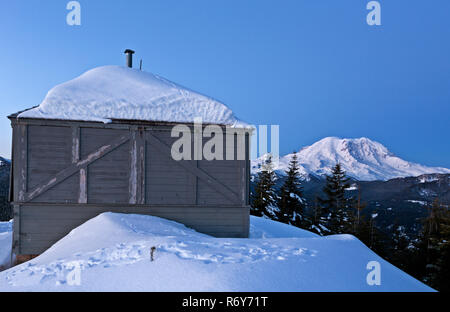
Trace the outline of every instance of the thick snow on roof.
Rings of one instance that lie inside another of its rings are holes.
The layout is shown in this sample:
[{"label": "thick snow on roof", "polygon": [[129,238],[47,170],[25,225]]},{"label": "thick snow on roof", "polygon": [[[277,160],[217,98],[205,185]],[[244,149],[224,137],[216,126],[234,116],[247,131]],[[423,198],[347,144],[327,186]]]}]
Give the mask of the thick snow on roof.
[{"label": "thick snow on roof", "polygon": [[[0,291],[216,291],[229,292],[244,291],[248,292],[269,291],[432,291],[432,289],[421,283],[384,260],[351,235],[340,235],[321,237],[297,228],[261,218],[251,217],[250,238],[215,238],[195,231],[175,222],[150,216],[104,213],[90,220],[74,230],[37,258],[0,273]],[[372,261],[379,261],[381,273],[381,286],[370,286],[367,282],[367,264]],[[69,283],[74,278],[77,284]]]},{"label": "thick snow on roof", "polygon": [[147,72],[120,66],[106,66],[93,69],[72,80],[57,86],[50,90],[42,103],[37,107],[18,114],[18,118],[36,118],[109,122],[113,119],[177,122],[193,122],[196,117],[202,118],[203,123],[208,123],[237,126],[246,126],[243,122],[239,121],[228,107],[222,103],[176,84],[156,75]]}]

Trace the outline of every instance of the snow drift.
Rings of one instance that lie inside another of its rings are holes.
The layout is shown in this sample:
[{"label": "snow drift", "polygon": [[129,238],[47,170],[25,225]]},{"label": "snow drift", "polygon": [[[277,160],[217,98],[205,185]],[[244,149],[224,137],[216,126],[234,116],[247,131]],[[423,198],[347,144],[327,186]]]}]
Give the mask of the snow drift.
[{"label": "snow drift", "polygon": [[70,81],[57,86],[50,90],[41,104],[37,107],[19,114],[18,118],[37,118],[109,122],[114,119],[177,122],[193,122],[196,117],[202,118],[203,123],[210,123],[237,126],[245,126],[246,124],[238,120],[226,105],[209,97],[197,93],[156,75],[135,69],[118,66],[105,66],[93,69]]},{"label": "snow drift", "polygon": [[[354,179],[362,181],[385,180],[402,177],[417,176],[424,174],[439,173],[450,173],[450,169],[437,167],[429,167],[406,161],[396,156],[380,143],[371,140],[367,138],[349,139],[342,139],[335,137],[327,137],[309,146],[302,148],[297,154],[300,167],[300,173],[307,178],[310,174],[320,176],[331,173],[331,168],[339,162],[348,175]],[[280,158],[279,166],[273,168],[283,175],[292,158],[293,153]],[[254,172],[258,171],[263,160],[267,156],[263,156],[251,164]]]},{"label": "snow drift", "polygon": [[[178,223],[150,216],[104,213],[77,228],[36,259],[0,273],[0,291],[431,291],[431,289],[380,258],[353,236],[343,235],[321,237],[306,231],[272,221],[255,217],[251,217],[251,234],[249,239],[214,238],[194,231]],[[367,271],[366,266],[371,261],[378,261],[381,266],[381,286],[369,286],[366,281]],[[67,281],[67,277],[79,268],[80,286],[71,286]],[[155,247],[154,261],[151,261],[151,247]]]}]

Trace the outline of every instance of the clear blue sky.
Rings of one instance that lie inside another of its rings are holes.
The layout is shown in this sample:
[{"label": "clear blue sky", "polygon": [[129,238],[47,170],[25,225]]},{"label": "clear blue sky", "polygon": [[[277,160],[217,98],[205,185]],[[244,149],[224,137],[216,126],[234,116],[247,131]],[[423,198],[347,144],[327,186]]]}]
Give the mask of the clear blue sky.
[{"label": "clear blue sky", "polygon": [[285,154],[327,136],[352,137],[365,136],[382,143],[400,157],[427,165],[450,167],[450,0],[380,0],[382,7],[382,27],[369,27],[366,22],[366,0],[241,1],[233,0],[138,0],[121,1],[81,0],[82,26],[72,28],[66,24],[66,1],[0,0],[0,116],[0,154],[9,158],[11,135],[8,114],[39,104],[49,89],[58,84],[69,80],[94,67],[112,64],[124,65],[124,48],[137,50],[136,59],[144,59],[144,69],[218,99],[229,105],[240,119],[256,124],[280,124],[280,153]]}]

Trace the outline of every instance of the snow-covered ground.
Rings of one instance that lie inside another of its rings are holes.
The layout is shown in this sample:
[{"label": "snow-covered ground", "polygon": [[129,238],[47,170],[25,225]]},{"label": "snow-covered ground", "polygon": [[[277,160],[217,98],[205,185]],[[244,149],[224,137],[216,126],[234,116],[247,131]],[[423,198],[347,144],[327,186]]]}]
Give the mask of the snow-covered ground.
[{"label": "snow-covered ground", "polygon": [[[386,180],[402,177],[419,176],[424,174],[439,173],[450,173],[450,169],[438,167],[429,167],[403,160],[392,153],[383,145],[367,138],[347,139],[343,139],[335,137],[327,137],[309,146],[302,148],[297,154],[300,174],[307,179],[310,174],[320,176],[326,174],[330,174],[332,168],[339,162],[347,175],[357,180],[363,181]],[[279,163],[274,169],[283,175],[292,158],[293,154],[289,154],[280,158]],[[260,170],[261,163],[268,156],[263,156],[252,162],[252,170],[254,173]]]},{"label": "snow-covered ground", "polygon": [[[343,235],[321,237],[306,231],[265,219],[251,217],[251,235],[249,239],[214,238],[194,231],[178,223],[150,216],[105,213],[83,224],[53,246],[38,258],[0,273],[0,291],[431,291],[431,289],[380,258],[353,236]],[[369,286],[366,279],[370,271],[366,267],[372,260],[380,263],[381,286]],[[152,261],[151,248],[155,247]]]},{"label": "snow-covered ground", "polygon": [[194,122],[194,118],[202,118],[203,123],[215,123],[239,127],[248,125],[236,118],[231,110],[225,104],[179,85],[161,77],[147,72],[120,66],[103,66],[88,71],[75,79],[59,85],[50,90],[44,100],[38,107],[30,109],[20,114],[18,118],[35,118],[73,120],[99,121],[107,123],[114,119],[178,122]]},{"label": "snow-covered ground", "polygon": [[0,271],[5,268],[9,267],[11,260],[11,253],[10,255],[12,240],[12,221],[8,222],[0,222]]},{"label": "snow-covered ground", "polygon": [[421,205],[424,206],[426,206],[428,203],[426,201],[414,200],[405,200],[408,202]]}]

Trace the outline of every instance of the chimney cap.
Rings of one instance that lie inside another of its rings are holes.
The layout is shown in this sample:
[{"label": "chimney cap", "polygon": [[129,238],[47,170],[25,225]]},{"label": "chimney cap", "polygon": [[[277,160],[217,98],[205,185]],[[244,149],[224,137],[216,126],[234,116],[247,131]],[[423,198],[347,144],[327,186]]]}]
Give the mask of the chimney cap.
[{"label": "chimney cap", "polygon": [[136,52],[130,49],[127,49],[123,52],[126,54],[133,54]]}]

